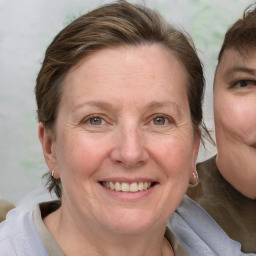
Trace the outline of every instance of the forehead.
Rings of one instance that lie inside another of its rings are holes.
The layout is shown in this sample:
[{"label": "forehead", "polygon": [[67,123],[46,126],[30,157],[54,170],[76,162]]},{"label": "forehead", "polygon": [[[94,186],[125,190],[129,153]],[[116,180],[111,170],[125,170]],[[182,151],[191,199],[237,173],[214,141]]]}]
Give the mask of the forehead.
[{"label": "forehead", "polygon": [[233,48],[230,48],[225,50],[220,61],[216,70],[215,85],[218,84],[218,79],[228,79],[237,74],[241,73],[245,73],[253,75],[255,75],[256,69],[256,48],[253,48],[245,50],[237,50]]},{"label": "forehead", "polygon": [[217,71],[222,71],[223,68],[231,68],[236,66],[239,64],[245,66],[255,65],[256,59],[256,47],[250,47],[252,48],[242,49],[229,48],[224,51],[218,67]]},{"label": "forehead", "polygon": [[[107,48],[99,50],[81,60],[80,63],[69,72],[64,81],[64,92],[70,95],[76,92],[78,93],[78,98],[82,91],[86,90],[87,94],[91,91],[99,90],[99,95],[103,89],[115,88],[119,92],[127,90],[131,88],[134,90],[152,90],[157,88],[160,92],[167,89],[172,90],[177,89],[182,92],[186,92],[186,73],[183,67],[172,53],[166,48],[160,45],[154,44],[152,45],[130,46],[123,46],[115,48]],[[112,94],[110,90],[108,94]]]},{"label": "forehead", "polygon": [[[114,64],[120,65],[118,62],[122,61],[125,66],[130,64],[130,69],[126,69],[126,74],[131,73],[135,69],[139,68],[141,69],[136,71],[145,70],[151,68],[157,67],[159,66],[159,61],[164,65],[160,65],[162,69],[166,63],[170,64],[174,64],[184,71],[185,71],[182,64],[178,62],[180,61],[172,54],[172,51],[165,46],[161,44],[155,43],[151,44],[145,44],[138,45],[121,45],[114,47],[111,46],[96,50],[82,58],[82,60],[69,71],[68,74],[69,75],[74,71],[82,66],[87,66],[87,68],[93,67],[95,70],[95,65],[98,71],[113,71]],[[104,66],[107,62],[113,65]],[[137,57],[134,61],[134,55],[137,55]],[[155,68],[155,72],[157,69]]]}]

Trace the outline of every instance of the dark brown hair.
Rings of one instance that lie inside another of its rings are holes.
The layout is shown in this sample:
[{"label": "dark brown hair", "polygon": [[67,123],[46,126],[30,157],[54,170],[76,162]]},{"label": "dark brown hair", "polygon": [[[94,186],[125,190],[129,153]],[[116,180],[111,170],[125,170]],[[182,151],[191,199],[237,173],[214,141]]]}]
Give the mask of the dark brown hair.
[{"label": "dark brown hair", "polygon": [[249,49],[252,48],[256,48],[256,13],[255,4],[246,9],[242,18],[236,21],[227,31],[225,35],[224,39],[218,58],[218,63],[221,60],[223,53],[226,49],[228,49],[232,48],[238,51],[242,54],[248,54]]},{"label": "dark brown hair", "polygon": [[[202,66],[191,39],[184,33],[176,29],[165,22],[159,14],[146,7],[131,4],[125,1],[118,1],[118,2],[100,7],[78,18],[60,32],[54,39],[46,51],[44,60],[40,71],[38,75],[35,90],[38,109],[38,121],[43,123],[46,128],[53,137],[55,136],[54,126],[58,112],[58,107],[62,92],[62,85],[65,78],[70,69],[76,65],[82,58],[102,48],[115,46],[126,45],[160,44],[167,48],[179,61],[184,67],[187,77],[187,92],[191,115],[191,119],[193,127],[195,133],[199,133],[199,125],[202,124],[202,103],[204,88],[204,79]],[[61,184],[60,180],[55,180],[48,173],[49,179],[48,183],[50,192],[53,188],[57,195],[61,197]]]}]

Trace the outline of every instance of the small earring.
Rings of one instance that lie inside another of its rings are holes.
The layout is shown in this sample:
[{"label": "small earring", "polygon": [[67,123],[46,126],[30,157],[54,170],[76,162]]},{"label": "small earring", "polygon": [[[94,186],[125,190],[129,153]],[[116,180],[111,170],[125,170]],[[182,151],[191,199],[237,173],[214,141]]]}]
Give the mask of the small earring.
[{"label": "small earring", "polygon": [[54,168],[51,172],[51,175],[54,179]]},{"label": "small earring", "polygon": [[196,168],[194,173],[193,171],[193,177],[196,181],[196,183],[195,184],[189,183],[189,187],[191,187],[192,188],[197,186],[199,182],[199,179],[198,174]]}]

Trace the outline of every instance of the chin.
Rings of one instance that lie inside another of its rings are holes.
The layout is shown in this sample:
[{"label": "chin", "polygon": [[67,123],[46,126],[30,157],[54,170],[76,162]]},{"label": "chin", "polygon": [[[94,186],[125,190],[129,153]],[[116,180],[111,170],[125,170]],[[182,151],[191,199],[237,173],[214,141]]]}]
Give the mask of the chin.
[{"label": "chin", "polygon": [[245,179],[242,183],[236,184],[235,183],[234,188],[240,192],[241,194],[250,199],[255,200],[256,200],[256,188],[254,180],[255,182],[255,177],[250,177],[250,179]]},{"label": "chin", "polygon": [[255,200],[256,200],[256,189],[254,188],[253,190],[249,191],[243,191],[245,192],[241,191],[241,192],[243,195],[250,199]]},{"label": "chin", "polygon": [[148,214],[144,212],[142,213],[138,211],[136,212],[127,211],[125,214],[111,214],[108,219],[107,222],[107,226],[111,229],[116,233],[123,234],[131,235],[143,233],[144,232],[151,228],[157,221],[157,220],[156,216],[148,215]]}]

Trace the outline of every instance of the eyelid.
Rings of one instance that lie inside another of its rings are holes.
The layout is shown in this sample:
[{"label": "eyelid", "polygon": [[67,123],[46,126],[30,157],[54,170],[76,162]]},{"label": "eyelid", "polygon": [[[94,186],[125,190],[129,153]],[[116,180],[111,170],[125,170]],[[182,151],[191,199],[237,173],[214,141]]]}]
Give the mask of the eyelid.
[{"label": "eyelid", "polygon": [[230,83],[230,87],[228,88],[232,89],[241,88],[245,88],[249,86],[244,87],[238,86],[238,83],[242,82],[246,82],[250,85],[248,86],[253,85],[255,86],[256,84],[256,79],[244,78],[238,78],[240,79],[235,79],[231,82]]},{"label": "eyelid", "polygon": [[174,119],[170,116],[165,114],[159,113],[158,113],[151,115],[148,119],[150,120],[147,122],[148,124],[152,122],[154,118],[161,117],[165,118],[169,123],[175,123]]},{"label": "eyelid", "polygon": [[103,126],[106,122],[107,124],[106,117],[102,117],[102,114],[92,114],[88,115],[81,120],[81,123],[85,124],[89,124],[89,125],[94,126],[92,125],[88,123],[90,119],[95,118],[97,118],[102,119],[103,123],[104,121]]}]

